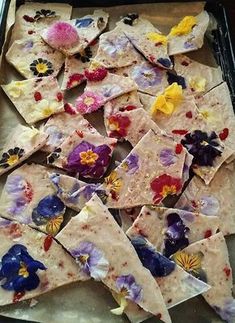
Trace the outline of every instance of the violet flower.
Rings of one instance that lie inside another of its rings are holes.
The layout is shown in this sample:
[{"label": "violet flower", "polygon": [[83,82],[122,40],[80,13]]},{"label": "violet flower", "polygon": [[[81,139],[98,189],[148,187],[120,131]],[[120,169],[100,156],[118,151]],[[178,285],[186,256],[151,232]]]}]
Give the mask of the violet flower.
[{"label": "violet flower", "polygon": [[164,72],[160,69],[159,68],[154,66],[150,66],[149,64],[143,63],[143,64],[135,66],[131,72],[131,77],[136,83],[140,89],[144,89],[160,84],[162,80],[163,74]]},{"label": "violet flower", "polygon": [[168,148],[165,148],[161,150],[160,155],[160,161],[163,166],[169,166],[174,164],[177,160],[177,158],[173,150]]},{"label": "violet flower", "polygon": [[132,175],[133,174],[139,169],[139,156],[137,154],[133,153],[130,153],[122,164],[121,166],[127,173]]},{"label": "violet flower", "polygon": [[109,270],[109,262],[104,256],[101,250],[98,249],[93,243],[85,241],[84,241],[79,244],[78,248],[71,250],[70,251],[71,255],[76,259],[76,261],[83,272],[87,275],[92,277],[96,280],[101,280],[105,278]]},{"label": "violet flower", "polygon": [[142,287],[136,283],[134,276],[131,274],[127,275],[122,275],[117,277],[116,282],[116,286],[118,290],[125,298],[137,303],[141,300],[142,296],[141,294],[142,292]]},{"label": "violet flower", "polygon": [[111,157],[111,150],[109,146],[105,145],[95,146],[87,141],[83,141],[75,147],[70,153],[67,160],[67,170],[78,173],[84,177],[99,178],[103,176],[109,164]]},{"label": "violet flower", "polygon": [[221,308],[217,306],[214,306],[214,309],[219,316],[224,320],[229,323],[234,323],[235,319],[235,301],[234,299],[230,299],[226,301],[224,306],[225,307]]}]

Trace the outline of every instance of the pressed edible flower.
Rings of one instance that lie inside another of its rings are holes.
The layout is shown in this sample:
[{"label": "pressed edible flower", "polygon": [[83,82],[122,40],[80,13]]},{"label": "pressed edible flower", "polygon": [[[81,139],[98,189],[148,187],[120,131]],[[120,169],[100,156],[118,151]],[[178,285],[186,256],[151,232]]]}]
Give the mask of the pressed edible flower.
[{"label": "pressed edible flower", "polygon": [[156,32],[150,32],[146,34],[147,39],[157,44],[162,45],[167,45],[167,37],[163,35]]},{"label": "pressed edible flower", "polygon": [[158,205],[161,201],[163,199],[168,195],[173,195],[177,193],[181,190],[182,186],[181,180],[182,179],[169,176],[171,175],[163,174],[153,180],[150,185],[155,194],[153,198],[153,203]]},{"label": "pressed edible flower", "polygon": [[13,148],[12,148],[2,154],[2,157],[0,161],[0,168],[6,168],[12,166],[17,163],[18,163],[21,157],[23,157],[24,153],[25,153],[24,149],[17,147]]},{"label": "pressed edible flower", "polygon": [[78,111],[83,114],[89,113],[93,112],[97,110],[102,106],[103,102],[103,98],[90,91],[85,91],[83,94],[76,99],[75,106],[77,110]]},{"label": "pressed edible flower", "polygon": [[195,17],[193,16],[185,16],[179,23],[179,24],[173,27],[172,28],[169,35],[174,36],[180,36],[189,34],[192,30],[193,28],[197,23],[197,21]]},{"label": "pressed edible flower", "polygon": [[191,78],[190,76],[189,81],[189,85],[192,91],[197,92],[203,92],[205,91],[206,83],[206,79],[202,77],[198,76]]},{"label": "pressed edible flower", "polygon": [[125,138],[127,134],[129,126],[130,126],[131,122],[129,118],[129,117],[121,115],[122,114],[115,114],[108,117],[107,122],[108,127],[110,131],[109,137],[119,138]]},{"label": "pressed edible flower", "polygon": [[70,47],[79,42],[79,37],[76,28],[70,24],[66,22],[62,21],[58,21],[53,24],[48,28],[46,36],[46,41],[51,45],[56,48],[65,47]]}]

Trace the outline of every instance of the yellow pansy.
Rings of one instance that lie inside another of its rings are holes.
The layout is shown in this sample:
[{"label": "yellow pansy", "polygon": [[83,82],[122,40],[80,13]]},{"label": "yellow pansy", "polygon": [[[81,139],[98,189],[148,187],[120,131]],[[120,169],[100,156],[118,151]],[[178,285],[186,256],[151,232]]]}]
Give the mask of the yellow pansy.
[{"label": "yellow pansy", "polygon": [[185,35],[189,34],[192,30],[192,29],[197,23],[197,21],[195,17],[193,16],[185,16],[176,26],[172,27],[172,28],[169,35],[174,36],[178,36]]},{"label": "yellow pansy", "polygon": [[63,221],[63,215],[58,215],[60,216],[57,216],[53,218],[51,218],[48,222],[46,226],[46,232],[51,235],[53,235],[53,236],[57,234]]},{"label": "yellow pansy", "polygon": [[147,39],[155,43],[161,43],[162,45],[166,45],[167,43],[167,37],[164,35],[154,32],[150,32],[146,34]]},{"label": "yellow pansy", "polygon": [[152,115],[156,114],[158,110],[168,115],[172,114],[176,107],[181,103],[183,99],[183,95],[182,86],[179,85],[175,82],[165,89],[164,93],[158,96],[157,97],[153,103],[150,110]]},{"label": "yellow pansy", "polygon": [[192,90],[196,92],[201,92],[205,91],[206,81],[206,79],[199,76],[195,76],[197,77],[191,77],[189,78],[189,82],[190,88],[194,89]]},{"label": "yellow pansy", "polygon": [[122,185],[122,181],[118,176],[117,172],[116,171],[112,171],[108,177],[106,177],[104,182],[108,190],[116,193],[120,192]]},{"label": "yellow pansy", "polygon": [[206,121],[206,122],[211,124],[215,124],[220,121],[219,117],[213,110],[206,107],[203,107],[199,109],[199,116]]},{"label": "yellow pansy", "polygon": [[177,265],[181,266],[185,271],[190,272],[194,272],[196,273],[200,271],[202,265],[201,263],[203,255],[201,252],[194,254],[189,254],[183,251],[178,251],[173,257],[173,258]]}]

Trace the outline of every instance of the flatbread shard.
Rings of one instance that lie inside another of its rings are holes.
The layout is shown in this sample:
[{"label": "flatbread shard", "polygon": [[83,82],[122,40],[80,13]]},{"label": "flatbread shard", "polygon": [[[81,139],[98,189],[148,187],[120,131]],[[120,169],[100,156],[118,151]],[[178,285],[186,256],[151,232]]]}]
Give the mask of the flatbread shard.
[{"label": "flatbread shard", "polygon": [[185,82],[186,87],[185,91],[189,94],[194,96],[203,93],[207,92],[216,86],[223,82],[222,73],[220,67],[211,67],[194,60],[184,55],[174,55],[174,70],[176,71],[177,75],[183,77]]},{"label": "flatbread shard", "polygon": [[65,205],[70,208],[76,211],[80,211],[90,199],[94,193],[98,195],[102,200],[103,196],[103,191],[99,189],[100,183],[95,184],[91,183],[86,183],[73,177],[67,175],[55,173],[49,174],[49,178],[52,184],[56,190],[56,194]]},{"label": "flatbread shard", "polygon": [[47,77],[42,77],[34,78],[22,81],[13,81],[6,85],[2,85],[2,88],[6,94],[15,106],[18,111],[28,124],[33,124],[39,121],[49,117],[54,114],[64,111],[63,95],[60,90],[59,85],[55,77],[49,76]]},{"label": "flatbread shard", "polygon": [[25,164],[24,165],[12,172],[8,177],[2,192],[0,200],[0,214],[8,219],[17,221],[21,223],[26,224],[51,235],[56,235],[64,219],[65,207],[63,203],[56,195],[56,193],[48,177],[47,169],[46,167],[34,164],[29,165]]},{"label": "flatbread shard", "polygon": [[33,298],[50,291],[60,286],[68,284],[79,280],[83,281],[87,279],[79,269],[72,257],[52,238],[25,225],[14,222],[4,220],[0,217],[0,230],[1,244],[0,257],[1,261],[0,270],[0,279],[1,283],[0,292],[0,304],[1,306]]},{"label": "flatbread shard", "polygon": [[132,225],[127,231],[127,234],[131,239],[139,235],[144,237],[160,252],[168,257],[172,254],[181,249],[196,241],[198,241],[216,233],[218,229],[220,222],[219,218],[216,216],[207,216],[199,213],[170,208],[160,207],[150,207],[144,206],[141,210],[141,212]]},{"label": "flatbread shard", "polygon": [[89,178],[101,178],[106,171],[111,161],[111,157],[115,146],[117,142],[115,138],[109,138],[103,136],[97,132],[95,133],[76,130],[72,132],[72,134],[65,139],[62,144],[55,149],[47,158],[47,163],[60,168],[64,169],[68,172],[84,177]]},{"label": "flatbread shard", "polygon": [[[84,51],[85,48],[97,38],[102,31],[106,28],[108,22],[109,14],[101,10],[95,10],[93,14],[84,16],[85,17],[70,20],[65,22],[60,22],[67,25],[62,25],[64,30],[63,35],[61,37],[61,28],[57,28],[55,24],[40,33],[45,42],[49,44],[52,47],[62,52],[67,56],[71,56]],[[71,37],[70,32],[67,34],[66,29],[70,26],[71,31],[77,32],[77,35],[71,43],[67,42],[66,39],[66,35]],[[65,38],[65,42],[61,41],[62,37]]]},{"label": "flatbread shard", "polygon": [[65,106],[65,112],[60,113],[56,114],[49,118],[45,124],[41,126],[41,130],[48,135],[47,143],[43,146],[42,150],[46,152],[53,152],[56,148],[62,144],[65,139],[69,136],[76,130],[81,132],[81,133],[85,132],[94,133],[98,133],[96,129],[80,114],[76,112],[75,108],[70,104],[66,103]]},{"label": "flatbread shard", "polygon": [[235,119],[234,112],[229,90],[226,82],[222,83],[203,95],[197,98],[196,102],[200,116],[208,127],[213,130],[218,134],[220,138],[230,149],[235,150]]},{"label": "flatbread shard", "polygon": [[156,95],[164,90],[166,86],[168,86],[167,74],[165,70],[158,67],[159,66],[154,66],[145,60],[141,57],[139,57],[138,61],[132,65],[125,67],[112,70],[115,74],[131,78],[138,86],[138,91],[152,95]]},{"label": "flatbread shard", "polygon": [[[226,242],[221,232],[208,238],[194,243],[183,250],[177,253],[173,256],[173,260],[179,265],[191,273],[199,277],[200,279],[205,281],[212,286],[211,289],[204,293],[203,296],[208,303],[217,313],[224,320],[228,322],[234,322],[235,316],[235,302],[232,295],[232,289],[233,285],[232,278],[232,270],[229,261],[229,257]],[[186,265],[186,263],[191,265]]]},{"label": "flatbread shard", "polygon": [[65,61],[65,65],[63,79],[61,87],[62,90],[68,90],[77,86],[86,81],[85,72],[85,70],[89,68],[91,59],[93,59],[96,54],[98,47],[98,40],[95,40],[87,47],[83,50],[83,52],[75,54],[74,56],[66,57]]},{"label": "flatbread shard", "polygon": [[169,44],[168,51],[169,55],[174,55],[189,52],[201,48],[203,44],[204,36],[208,26],[209,22],[209,16],[206,11],[202,11],[201,13],[196,16],[188,16],[184,17],[178,25],[173,27],[168,37]]},{"label": "flatbread shard", "polygon": [[9,135],[6,139],[5,143],[1,150],[0,165],[0,175],[1,175],[18,165],[44,146],[47,139],[47,135],[41,131],[37,130],[36,128],[32,128],[24,126],[19,124],[15,128]]},{"label": "flatbread shard", "polygon": [[[160,317],[163,322],[171,322],[170,318],[158,286],[148,270],[143,267],[133,247],[124,233],[119,227],[108,210],[95,194],[79,214],[71,220],[58,236],[58,241],[79,261],[80,251],[87,256],[92,252],[92,257],[98,257],[98,261],[96,261],[92,267],[87,271],[80,261],[80,266],[85,270],[89,276],[100,280],[112,291],[119,295],[121,290],[125,286],[128,294],[127,297],[145,310],[156,316]],[[72,238],[76,234],[76,240]]]},{"label": "flatbread shard", "polygon": [[116,28],[112,30],[101,35],[99,39],[99,45],[97,53],[94,59],[96,61],[106,68],[118,68],[130,65],[137,61],[138,55],[136,51],[133,46],[120,27],[117,26]]},{"label": "flatbread shard", "polygon": [[33,2],[35,3],[26,3],[20,6],[16,12],[16,18],[14,26],[12,32],[11,43],[16,40],[24,38],[28,38],[30,34],[31,35],[39,34],[40,31],[54,22],[58,20],[66,20],[70,19],[71,14],[72,10],[72,6],[63,3],[39,3]]},{"label": "flatbread shard", "polygon": [[141,52],[150,63],[155,64],[162,68],[171,69],[172,67],[172,63],[168,55],[168,44],[167,37],[165,36],[147,20],[142,17],[136,17],[131,25],[125,23],[126,19],[128,16],[124,17],[121,22],[117,23],[118,26],[122,28],[125,34],[136,48]]},{"label": "flatbread shard", "polygon": [[146,204],[158,204],[168,195],[179,194],[182,188],[182,176],[186,153],[186,150],[180,147],[180,153],[176,148],[176,143],[170,138],[166,136],[157,134],[150,130],[137,144],[117,168],[113,170],[109,176],[105,178],[101,188],[105,190],[107,195],[107,206],[111,208],[129,208]]},{"label": "flatbread shard", "polygon": [[194,176],[187,186],[174,207],[188,211],[195,212],[199,212],[208,216],[208,218],[211,216],[218,216],[220,221],[219,226],[220,231],[225,235],[227,235],[235,233],[235,204],[234,200],[235,188],[235,180],[234,171],[231,171],[225,164],[217,172],[212,180],[209,185],[205,185],[205,183],[199,178]]},{"label": "flatbread shard", "polygon": [[38,36],[30,37],[26,39],[16,40],[11,46],[6,54],[6,58],[9,63],[14,66],[19,73],[27,79],[40,76],[41,77],[51,75],[56,77],[60,70],[65,60],[63,54],[58,51],[56,51],[49,46]]}]

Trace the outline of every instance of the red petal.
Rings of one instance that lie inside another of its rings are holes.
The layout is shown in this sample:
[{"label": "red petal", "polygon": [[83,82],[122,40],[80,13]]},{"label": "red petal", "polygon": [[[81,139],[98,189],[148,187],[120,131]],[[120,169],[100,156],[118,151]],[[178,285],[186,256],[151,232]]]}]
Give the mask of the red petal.
[{"label": "red petal", "polygon": [[186,113],[186,117],[191,119],[192,117],[193,116],[191,111],[189,111]]},{"label": "red petal", "polygon": [[19,301],[25,294],[24,290],[23,292],[17,292],[19,293],[16,292],[14,293],[13,298],[13,303],[15,303],[19,302]]},{"label": "red petal", "polygon": [[34,96],[35,101],[40,101],[42,98],[42,96],[40,92],[36,92],[35,91]]},{"label": "red petal", "polygon": [[52,244],[53,240],[53,237],[51,235],[47,235],[44,241],[44,250],[47,252],[50,248]]},{"label": "red petal", "polygon": [[204,238],[208,238],[212,235],[212,231],[211,230],[207,230],[204,235]]},{"label": "red petal", "polygon": [[63,100],[63,96],[62,92],[58,92],[57,95],[57,101],[60,102]]},{"label": "red petal", "polygon": [[174,129],[176,130],[172,130],[172,132],[173,134],[184,135],[188,133],[188,130],[182,129]]},{"label": "red petal", "polygon": [[220,132],[219,137],[221,140],[224,140],[228,137],[229,133],[229,129],[227,128],[225,128]]},{"label": "red petal", "polygon": [[183,148],[184,147],[180,144],[176,144],[175,152],[176,154],[180,154],[182,152]]}]

